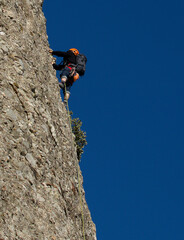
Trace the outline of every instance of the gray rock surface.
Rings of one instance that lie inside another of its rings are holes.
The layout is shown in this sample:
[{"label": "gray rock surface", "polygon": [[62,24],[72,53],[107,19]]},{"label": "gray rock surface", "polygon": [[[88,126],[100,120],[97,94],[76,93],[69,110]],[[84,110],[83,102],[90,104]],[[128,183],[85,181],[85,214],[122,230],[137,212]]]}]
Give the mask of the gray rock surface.
[{"label": "gray rock surface", "polygon": [[[7,240],[83,240],[83,229],[77,169],[78,163],[72,135],[69,124],[67,113],[61,99],[56,74],[51,65],[52,59],[48,51],[49,47],[46,31],[46,22],[42,10],[42,0],[0,0],[0,239]],[[81,186],[82,203],[84,215],[85,240],[96,240],[96,231],[94,223],[92,222],[89,210],[85,200],[85,195],[83,187]],[[80,169],[79,172],[79,178],[82,185],[83,180]]]}]

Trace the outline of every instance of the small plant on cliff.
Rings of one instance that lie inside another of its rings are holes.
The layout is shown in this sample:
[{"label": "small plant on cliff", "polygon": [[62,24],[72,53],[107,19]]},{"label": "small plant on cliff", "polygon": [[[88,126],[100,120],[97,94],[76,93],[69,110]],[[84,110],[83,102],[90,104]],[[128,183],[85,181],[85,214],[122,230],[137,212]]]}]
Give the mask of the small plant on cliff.
[{"label": "small plant on cliff", "polygon": [[86,137],[86,132],[82,131],[81,129],[82,123],[80,119],[78,118],[74,118],[72,119],[73,112],[71,110],[70,113],[72,129],[73,134],[74,132],[75,137],[75,141],[77,149],[77,156],[79,161],[81,160],[81,156],[83,153],[84,152],[83,149],[87,144]]}]

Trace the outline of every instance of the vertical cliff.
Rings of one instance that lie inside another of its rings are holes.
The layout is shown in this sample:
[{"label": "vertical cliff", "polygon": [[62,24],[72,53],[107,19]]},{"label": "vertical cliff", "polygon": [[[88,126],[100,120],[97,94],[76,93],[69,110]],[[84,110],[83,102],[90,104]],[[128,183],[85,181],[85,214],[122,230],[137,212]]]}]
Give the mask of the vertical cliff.
[{"label": "vertical cliff", "polygon": [[[0,0],[0,199],[0,239],[7,240],[47,240],[83,240],[83,226],[79,192],[78,187],[79,184],[77,170],[78,164],[76,157],[76,153],[66,111],[61,99],[56,74],[51,65],[52,58],[48,52],[49,46],[46,31],[46,22],[42,10],[42,0]],[[84,215],[85,240],[95,240],[96,236],[95,227],[90,215],[86,202],[83,188],[81,187],[82,204]],[[82,184],[82,176],[79,170],[79,179]]]}]

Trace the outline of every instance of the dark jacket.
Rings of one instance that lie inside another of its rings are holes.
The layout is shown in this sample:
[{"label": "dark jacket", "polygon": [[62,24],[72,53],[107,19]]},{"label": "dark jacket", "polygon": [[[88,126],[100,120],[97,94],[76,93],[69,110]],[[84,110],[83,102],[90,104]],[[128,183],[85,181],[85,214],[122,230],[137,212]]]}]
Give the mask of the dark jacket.
[{"label": "dark jacket", "polygon": [[[68,64],[70,63],[72,64],[76,64],[76,58],[75,54],[71,51],[70,50],[66,52],[60,51],[54,51],[53,50],[52,55],[55,55],[59,57],[63,57],[64,62]],[[53,64],[54,69],[59,70],[63,69],[62,68],[62,65]]]}]

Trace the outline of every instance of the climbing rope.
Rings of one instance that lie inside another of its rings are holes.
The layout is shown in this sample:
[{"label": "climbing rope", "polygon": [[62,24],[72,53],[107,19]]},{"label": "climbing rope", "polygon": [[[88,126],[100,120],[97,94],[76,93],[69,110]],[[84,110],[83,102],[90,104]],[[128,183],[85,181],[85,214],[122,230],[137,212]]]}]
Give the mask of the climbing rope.
[{"label": "climbing rope", "polygon": [[[80,170],[78,162],[78,158],[76,156],[76,165],[77,169],[78,183],[78,189],[79,193],[80,205],[81,209],[82,221],[83,235],[83,239],[85,240],[85,233],[84,218],[84,214],[82,202],[81,186],[80,177]],[[67,103],[66,109],[67,107],[67,112],[69,120],[70,129],[72,134],[72,142],[74,143],[73,135],[72,130],[72,123],[69,109],[68,100],[66,101]],[[65,87],[65,94],[66,92],[66,81],[64,85]]]}]

